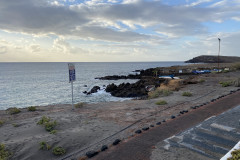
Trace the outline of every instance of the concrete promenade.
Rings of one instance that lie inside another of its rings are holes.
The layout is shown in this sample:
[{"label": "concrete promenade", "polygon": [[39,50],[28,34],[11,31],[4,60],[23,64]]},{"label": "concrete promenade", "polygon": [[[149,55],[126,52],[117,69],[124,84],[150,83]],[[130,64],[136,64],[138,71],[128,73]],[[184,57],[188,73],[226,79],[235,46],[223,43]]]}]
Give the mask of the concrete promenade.
[{"label": "concrete promenade", "polygon": [[[192,153],[192,156],[202,156],[208,159],[217,159],[223,155],[233,144],[238,142],[240,137],[236,137],[240,133],[239,129],[240,107],[236,107],[240,104],[240,90],[234,93],[209,104],[187,113],[172,120],[170,120],[160,125],[142,133],[137,136],[120,143],[119,145],[109,148],[107,151],[101,152],[98,155],[90,159],[97,160],[148,160],[152,159],[157,160],[166,159],[168,157],[175,157],[171,154],[178,153],[177,149],[185,148],[183,149]],[[192,137],[195,133],[201,140],[197,140]],[[226,137],[222,136],[216,136],[220,133],[226,133]],[[175,147],[174,152],[170,152],[173,145]],[[188,159],[196,159],[196,158],[189,155]],[[224,144],[215,144],[222,140]],[[167,145],[167,151],[164,150],[164,145]],[[226,116],[222,116],[222,112],[226,112]],[[181,156],[181,151],[179,150],[178,156]],[[216,116],[207,120],[206,119],[213,116]],[[204,139],[208,139],[205,144]],[[228,135],[229,130],[229,138],[226,138]],[[165,153],[162,157],[161,153]],[[198,131],[196,133],[192,130]],[[169,155],[165,154],[166,151]]]}]

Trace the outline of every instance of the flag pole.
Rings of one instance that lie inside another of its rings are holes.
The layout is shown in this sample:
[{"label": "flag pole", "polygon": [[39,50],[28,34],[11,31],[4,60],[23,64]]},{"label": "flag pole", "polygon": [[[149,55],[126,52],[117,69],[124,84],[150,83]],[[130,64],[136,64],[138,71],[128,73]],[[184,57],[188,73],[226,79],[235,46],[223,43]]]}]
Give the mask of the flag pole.
[{"label": "flag pole", "polygon": [[218,59],[218,73],[220,68],[219,67],[219,62],[220,50],[220,43],[221,39],[219,38],[218,37],[219,42],[219,46]]}]

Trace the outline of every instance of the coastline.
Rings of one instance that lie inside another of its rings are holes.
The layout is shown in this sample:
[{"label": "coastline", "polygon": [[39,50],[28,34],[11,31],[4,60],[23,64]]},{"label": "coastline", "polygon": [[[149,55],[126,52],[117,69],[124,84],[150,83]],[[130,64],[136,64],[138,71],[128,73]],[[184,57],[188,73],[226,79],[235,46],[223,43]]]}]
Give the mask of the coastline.
[{"label": "coastline", "polygon": [[[198,80],[204,79],[205,81],[201,83],[182,85],[179,91],[175,91],[170,95],[166,97],[160,97],[152,99],[142,100],[131,100],[120,102],[107,102],[92,104],[85,104],[79,108],[75,108],[74,112],[71,109],[71,105],[58,105],[40,106],[36,107],[37,110],[33,112],[28,111],[27,108],[21,109],[20,113],[11,115],[5,110],[0,110],[1,121],[4,121],[0,128],[0,135],[1,133],[0,143],[3,143],[9,151],[13,153],[12,159],[56,159],[63,158],[68,155],[72,155],[73,158],[84,156],[87,151],[92,150],[98,150],[103,145],[109,145],[116,139],[125,139],[134,135],[136,130],[147,126],[154,125],[158,122],[171,119],[172,115],[177,116],[181,110],[186,110],[191,111],[191,106],[197,106],[210,101],[239,88],[233,86],[223,87],[218,83],[221,81],[229,81],[235,78],[240,78],[240,71],[235,71],[233,72],[214,74],[193,75],[191,80],[200,81]],[[55,134],[51,134],[45,130],[42,126],[36,125],[43,115],[57,121],[56,132]],[[52,154],[52,150],[39,150],[39,144],[43,140],[53,147],[60,146],[66,150],[66,154],[59,156],[55,156]],[[160,100],[165,100],[169,104],[163,105],[156,105],[155,103]],[[189,97],[182,96],[182,92],[191,92],[193,96]],[[198,64],[206,66],[206,64]]]}]

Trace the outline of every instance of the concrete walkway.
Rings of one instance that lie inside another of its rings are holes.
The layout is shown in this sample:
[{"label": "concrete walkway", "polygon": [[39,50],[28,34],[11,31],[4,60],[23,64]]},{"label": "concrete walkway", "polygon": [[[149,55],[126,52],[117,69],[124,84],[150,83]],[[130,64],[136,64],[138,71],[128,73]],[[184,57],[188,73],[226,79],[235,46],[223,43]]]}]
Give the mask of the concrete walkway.
[{"label": "concrete walkway", "polygon": [[[106,151],[100,153],[95,157],[90,159],[97,160],[150,160],[152,153],[156,147],[159,143],[166,139],[182,132],[186,130],[199,124],[208,118],[222,113],[239,105],[240,105],[240,91],[234,93],[202,107],[187,113],[183,115],[172,120],[170,120],[157,127],[151,129],[141,134],[126,141],[121,143],[115,147],[112,147]],[[191,145],[185,145],[180,144],[181,140],[177,141],[172,140],[172,144],[177,144],[178,146],[187,148],[189,150],[203,154],[203,156],[208,156],[214,159],[222,155],[226,152],[228,148],[222,149],[221,147],[217,148],[217,152],[211,157],[211,154],[215,152],[204,154],[204,151],[199,149],[194,150],[194,147],[185,147],[197,144],[197,141],[191,141],[191,137],[186,142]],[[240,123],[234,121],[226,115],[225,119],[218,119],[221,121],[225,121],[226,124],[232,123],[233,124]],[[205,137],[203,136],[202,138],[208,137],[213,138],[213,134],[209,134],[208,131],[201,130],[198,134],[206,135]],[[225,141],[230,147],[235,143],[236,137],[229,141]],[[208,145],[201,144],[200,148],[205,148],[205,150],[209,150]],[[214,128],[225,127],[225,125],[220,126],[217,122]],[[239,120],[240,115],[236,115],[235,119]],[[154,159],[158,159],[155,157],[161,157],[161,155],[151,158]],[[192,132],[187,135],[192,136]],[[237,110],[240,110],[240,107],[237,107]],[[192,159],[196,159],[193,156]]]}]

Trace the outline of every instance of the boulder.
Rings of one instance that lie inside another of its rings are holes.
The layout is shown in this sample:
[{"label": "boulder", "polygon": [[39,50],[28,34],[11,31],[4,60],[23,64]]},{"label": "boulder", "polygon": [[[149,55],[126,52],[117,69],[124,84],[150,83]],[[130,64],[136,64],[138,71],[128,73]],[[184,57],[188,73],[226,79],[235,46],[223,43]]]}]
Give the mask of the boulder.
[{"label": "boulder", "polygon": [[87,93],[88,95],[94,93],[96,93],[99,89],[100,91],[100,87],[99,86],[95,86],[90,90],[91,91]]}]

